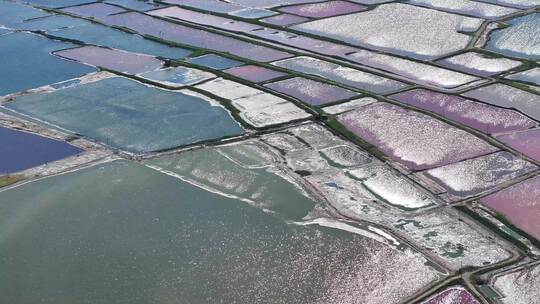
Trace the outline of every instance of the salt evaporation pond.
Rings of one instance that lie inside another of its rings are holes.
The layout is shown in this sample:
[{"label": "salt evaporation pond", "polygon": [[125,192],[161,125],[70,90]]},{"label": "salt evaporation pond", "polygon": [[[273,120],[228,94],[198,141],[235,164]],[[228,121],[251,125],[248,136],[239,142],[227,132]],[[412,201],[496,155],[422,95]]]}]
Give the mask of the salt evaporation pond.
[{"label": "salt evaporation pond", "polygon": [[462,130],[435,119],[425,114],[408,110],[391,104],[374,103],[338,116],[338,121],[355,134],[364,140],[372,144],[392,159],[403,164],[412,170],[421,170],[436,167],[496,151],[497,149],[486,142]]},{"label": "salt evaporation pond", "polygon": [[425,210],[419,216],[415,211],[421,208],[438,205],[438,199],[417,184],[367,153],[337,136],[322,126],[315,124],[305,124],[261,137],[263,142],[278,150],[274,155],[275,163],[285,163],[290,170],[303,173],[301,178],[308,182],[318,195],[322,195],[327,202],[341,214],[350,218],[374,223],[393,228],[401,236],[409,239],[434,253],[433,258],[450,269],[456,270],[466,266],[480,266],[499,262],[511,256],[505,245],[481,226],[469,221],[463,221],[457,213],[446,209],[436,208]]},{"label": "salt evaporation pond", "polygon": [[466,197],[480,194],[488,190],[538,169],[538,167],[505,151],[502,151],[479,157],[470,159],[426,171],[422,173],[431,178],[442,186],[447,189],[450,194],[460,197]]},{"label": "salt evaporation pond", "polygon": [[0,141],[3,145],[0,149],[0,175],[9,174],[27,169],[75,155],[83,151],[78,148],[61,141],[55,140],[49,138],[26,132],[0,127]]},{"label": "salt evaporation pond", "polygon": [[351,98],[360,94],[355,92],[336,86],[300,77],[296,77],[267,84],[265,86],[273,90],[296,98],[303,102],[312,105],[321,105]]},{"label": "salt evaporation pond", "polygon": [[0,62],[0,69],[2,72],[0,75],[0,96],[34,88],[74,78],[95,71],[94,68],[77,63],[57,58],[49,53],[64,48],[72,47],[72,44],[51,40],[37,35],[21,32],[19,33],[12,33],[0,36],[0,55],[2,59]]},{"label": "salt evaporation pond", "polygon": [[134,34],[128,33],[101,25],[94,23],[90,24],[56,31],[50,34],[54,36],[84,42],[88,44],[92,44],[134,52],[167,58],[176,59],[181,59],[186,57],[192,52],[184,48],[174,47],[153,41]]},{"label": "salt evaporation pond", "polygon": [[358,301],[376,304],[399,304],[439,278],[440,274],[428,266],[425,258],[408,248],[397,250],[373,239],[340,230],[312,225],[298,225],[287,223],[280,215],[264,212],[241,201],[212,193],[180,180],[140,165],[122,160],[34,182],[0,193],[0,268],[0,292],[4,301],[11,303],[27,303],[89,302],[98,304],[166,302],[182,300],[188,303],[343,303]]},{"label": "salt evaporation pond", "polygon": [[540,264],[532,265],[527,265],[524,267],[510,271],[501,275],[496,276],[492,284],[495,288],[503,296],[498,300],[503,304],[529,304],[536,303],[540,297],[540,291],[537,286],[540,286]]},{"label": "salt evaporation pond", "polygon": [[[239,5],[256,7],[263,8],[272,8],[285,5],[302,4],[307,3],[323,2],[327,0],[230,0],[229,2]],[[174,1],[182,1],[180,0],[171,0]]]},{"label": "salt evaporation pond", "polygon": [[458,70],[481,76],[490,76],[501,73],[520,66],[522,62],[515,60],[487,55],[487,54],[472,52],[464,53],[437,61],[439,64]]},{"label": "salt evaporation pond", "polygon": [[262,82],[286,76],[286,73],[270,69],[263,67],[252,65],[243,66],[231,68],[224,71],[229,74],[252,82]]},{"label": "salt evaporation pond", "polygon": [[490,35],[489,40],[486,46],[487,49],[507,55],[524,58],[532,60],[540,60],[540,13],[535,13],[521,17],[520,17],[507,21],[510,25],[509,27],[494,31]]},{"label": "salt evaporation pond", "polygon": [[262,22],[274,25],[281,26],[287,26],[304,22],[305,22],[311,19],[303,17],[287,14],[281,14],[279,15],[273,16],[259,20]]},{"label": "salt evaporation pond", "polygon": [[88,0],[55,0],[51,2],[51,0],[24,0],[24,2],[29,4],[48,7],[57,8],[68,6],[78,5],[87,3],[90,1]]},{"label": "salt evaporation pond", "polygon": [[516,111],[488,105],[474,101],[455,95],[450,95],[422,89],[417,89],[389,96],[391,98],[410,105],[442,115],[446,118],[473,128],[488,134],[528,129],[538,125],[535,121]]},{"label": "salt evaporation pond", "polygon": [[202,56],[191,58],[187,58],[186,61],[187,62],[217,70],[221,70],[239,66],[245,64],[239,61],[227,58],[214,54],[208,54]]},{"label": "salt evaporation pond", "polygon": [[156,70],[162,67],[163,61],[151,56],[112,49],[92,46],[85,46],[83,47],[75,48],[57,51],[54,54],[61,57],[73,60],[90,65],[130,74],[136,74]]},{"label": "salt evaporation pond", "polygon": [[[471,37],[461,32],[475,32],[481,25],[482,19],[463,16],[415,6],[398,3],[381,4],[370,11],[312,21],[293,26],[294,29],[317,35],[331,38],[371,49],[376,49],[420,59],[430,59],[465,48],[471,39]],[[363,31],[358,31],[359,27]]]},{"label": "salt evaporation pond", "polygon": [[498,83],[474,89],[463,94],[463,96],[476,99],[483,102],[507,108],[512,108],[517,110],[524,114],[537,120],[540,120],[540,96],[514,87]]},{"label": "salt evaporation pond", "polygon": [[130,13],[118,14],[105,17],[102,21],[108,24],[127,27],[142,34],[151,35],[155,37],[195,47],[230,53],[237,56],[261,62],[266,62],[278,60],[293,56],[286,52],[265,46],[253,44],[245,41],[177,24],[158,19],[147,15],[135,12]]},{"label": "salt evaporation pond", "polygon": [[513,248],[509,244],[498,238],[496,234],[488,230],[484,226],[469,220],[461,214],[451,210],[442,210],[440,208],[419,215],[409,216],[405,214],[401,214],[397,216],[397,220],[391,225],[399,231],[402,231],[404,235],[431,252],[436,255],[439,260],[450,269],[456,271],[468,266],[479,267],[499,263],[512,257],[512,252],[507,248]]},{"label": "salt evaporation pond", "polygon": [[0,26],[2,25],[11,28],[17,28],[24,20],[29,19],[49,16],[51,15],[41,10],[35,9],[31,7],[16,3],[3,0],[0,3],[0,10],[3,12],[0,16]]},{"label": "salt evaporation pond", "polygon": [[477,83],[482,80],[480,78],[470,75],[454,71],[437,66],[426,64],[411,60],[365,50],[360,50],[350,54],[346,58],[355,62],[389,72],[396,75],[409,79],[415,83],[425,84],[429,86],[434,86],[445,89],[455,89],[460,88]]},{"label": "salt evaporation pond", "polygon": [[407,85],[401,82],[373,74],[347,67],[341,66],[337,64],[306,56],[301,56],[274,62],[271,64],[287,69],[302,73],[319,76],[354,88],[370,91],[380,94],[392,92],[403,88]]},{"label": "salt evaporation pond", "polygon": [[231,3],[219,1],[209,0],[164,0],[163,2],[167,4],[171,4],[182,5],[194,8],[213,12],[222,13],[230,13],[234,11],[240,10],[245,7]]},{"label": "salt evaporation pond", "polygon": [[147,80],[154,81],[159,83],[170,87],[179,88],[185,86],[196,84],[203,81],[211,79],[217,77],[214,74],[204,71],[192,68],[184,67],[180,66],[178,67],[173,67],[160,70],[152,71],[143,73],[138,75],[138,76]]},{"label": "salt evaporation pond", "polygon": [[[351,208],[360,208],[360,202],[365,200],[387,208],[391,206],[401,211],[406,210],[414,210],[430,206],[436,205],[437,201],[435,197],[389,167],[379,162],[365,151],[358,149],[333,134],[328,130],[315,124],[308,124],[286,130],[290,133],[280,133],[262,137],[265,142],[281,151],[288,167],[296,172],[309,172],[305,179],[317,189],[319,193],[325,193],[324,188],[328,187],[333,190],[353,188],[359,192],[350,195],[338,196],[338,198],[328,197],[330,204],[340,206],[344,198],[349,198],[354,201]],[[342,180],[343,176],[347,176],[348,184]]]},{"label": "salt evaporation pond", "polygon": [[521,153],[535,160],[540,162],[540,129],[533,129],[529,130],[496,136],[498,140],[504,143]]},{"label": "salt evaporation pond", "polygon": [[366,97],[357,99],[335,105],[327,106],[323,108],[323,111],[328,114],[332,115],[339,114],[353,110],[357,108],[377,102],[377,100],[371,97]]},{"label": "salt evaporation pond", "polygon": [[457,287],[452,287],[445,290],[432,297],[426,301],[422,302],[424,304],[479,304],[478,300],[466,289],[460,286],[455,286]]},{"label": "salt evaporation pond", "polygon": [[231,15],[242,18],[251,19],[257,19],[265,17],[272,16],[278,14],[277,12],[272,11],[264,9],[250,8],[247,8],[236,11],[230,12],[229,15]]},{"label": "salt evaporation pond", "polygon": [[182,20],[194,23],[208,25],[215,27],[242,32],[248,32],[258,28],[261,29],[261,26],[256,24],[235,20],[230,18],[203,13],[175,6],[171,6],[160,9],[149,11],[147,14],[171,19],[171,21]]},{"label": "salt evaporation pond", "polygon": [[362,5],[351,3],[352,2],[341,1],[331,1],[320,3],[312,3],[289,6],[284,7],[277,9],[282,12],[301,16],[305,17],[316,18],[324,18],[339,15],[357,12],[367,9],[367,7]]},{"label": "salt evaporation pond", "polygon": [[158,4],[151,0],[150,1],[130,0],[106,0],[105,2],[110,4],[114,4],[134,10],[142,11],[146,11],[152,9],[154,9],[161,6],[162,5]]},{"label": "salt evaporation pond", "polygon": [[505,78],[513,80],[519,81],[536,84],[536,85],[540,85],[540,67],[539,67],[517,73],[507,76]]},{"label": "salt evaporation pond", "polygon": [[540,216],[540,177],[529,179],[505,189],[480,199],[481,203],[501,214],[515,226],[532,236],[540,240],[540,221],[537,220]]},{"label": "salt evaporation pond", "polygon": [[169,91],[147,86],[125,78],[114,77],[103,80],[60,90],[49,93],[22,96],[4,106],[8,108],[89,137],[114,147],[136,153],[140,153],[171,148],[197,142],[242,134],[244,130],[232,118],[230,114],[216,102],[187,91]]},{"label": "salt evaporation pond", "polygon": [[17,25],[17,29],[35,31],[41,30],[39,31],[53,32],[63,28],[83,26],[90,24],[90,22],[86,20],[62,15],[53,15],[51,16],[43,17],[27,20]]},{"label": "salt evaporation pond", "polygon": [[195,88],[203,90],[212,94],[231,101],[231,105],[238,109],[240,117],[249,124],[256,127],[262,127],[305,119],[312,116],[291,102],[285,99],[258,89],[233,81],[220,78],[218,78],[199,85]]},{"label": "salt evaporation pond", "polygon": [[519,10],[503,6],[500,6],[487,3],[477,2],[469,0],[410,0],[406,2],[413,4],[455,13],[488,19],[496,19],[503,16],[519,12]]},{"label": "salt evaporation pond", "polygon": [[102,17],[109,15],[114,14],[125,12],[125,10],[117,6],[111,5],[104,3],[92,3],[88,4],[69,7],[61,9],[62,11],[73,14],[85,17],[97,18]]},{"label": "salt evaporation pond", "polygon": [[510,6],[518,8],[528,8],[540,5],[540,0],[481,0],[482,2],[486,2]]}]

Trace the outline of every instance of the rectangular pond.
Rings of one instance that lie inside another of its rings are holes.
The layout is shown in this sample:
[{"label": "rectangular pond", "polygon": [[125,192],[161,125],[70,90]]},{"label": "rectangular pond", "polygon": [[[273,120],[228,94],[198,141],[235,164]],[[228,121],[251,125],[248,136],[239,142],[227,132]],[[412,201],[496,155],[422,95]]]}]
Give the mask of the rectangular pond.
[{"label": "rectangular pond", "polygon": [[367,9],[367,7],[365,6],[344,1],[327,1],[329,2],[316,3],[302,4],[283,7],[278,9],[280,12],[297,15],[299,16],[313,18],[323,18],[330,17],[338,15],[347,14],[357,12]]},{"label": "rectangular pond", "polygon": [[287,26],[304,22],[305,22],[311,19],[303,17],[298,16],[289,14],[280,14],[278,15],[269,17],[261,19],[260,21],[265,23],[274,25],[279,26]]},{"label": "rectangular pond", "polygon": [[534,94],[508,85],[497,83],[471,90],[462,94],[463,96],[476,99],[486,103],[502,107],[515,109],[528,116],[536,120],[540,120],[540,95]]},{"label": "rectangular pond", "polygon": [[104,3],[92,3],[88,4],[81,5],[68,7],[61,9],[61,11],[80,16],[88,18],[97,18],[119,13],[125,12],[125,10],[117,6]]},{"label": "rectangular pond", "polygon": [[491,56],[486,54],[474,52],[467,52],[437,61],[437,63],[450,68],[480,76],[490,76],[504,72],[518,67],[522,65],[521,61],[514,60],[502,57]]},{"label": "rectangular pond", "polygon": [[420,112],[415,112],[390,104],[374,103],[338,116],[338,121],[359,137],[371,144],[394,160],[406,166],[412,170],[421,170],[436,167],[496,151],[495,147],[465,131],[452,126]]},{"label": "rectangular pond", "polygon": [[466,47],[472,38],[465,32],[475,32],[481,25],[483,20],[479,18],[468,17],[401,3],[380,4],[373,9],[362,12],[307,22],[290,27],[296,30],[341,41],[350,44],[369,49],[374,49],[422,60],[427,60],[457,51]]},{"label": "rectangular pond", "polygon": [[221,78],[218,78],[196,86],[196,88],[203,90],[224,99],[228,99],[231,103],[239,112],[239,116],[247,123],[258,128],[301,120],[311,117],[311,115],[291,102],[283,98],[249,86],[233,81]]},{"label": "rectangular pond", "polygon": [[540,290],[536,287],[540,285],[540,264],[536,263],[524,265],[516,269],[512,269],[502,274],[498,274],[492,279],[491,284],[502,296],[500,302],[503,304],[524,304],[533,303],[540,298]]},{"label": "rectangular pond", "polygon": [[217,70],[221,70],[230,68],[240,66],[244,64],[243,62],[224,57],[214,54],[206,54],[206,55],[195,57],[191,57],[184,60],[187,62],[193,64],[198,65]]},{"label": "rectangular pond", "polygon": [[486,46],[487,49],[496,52],[506,55],[533,60],[540,60],[540,12],[531,14],[506,21],[510,26],[503,29],[495,30],[489,35],[489,39]]},{"label": "rectangular pond", "polygon": [[505,77],[507,79],[535,84],[540,86],[540,67],[536,67],[538,68],[533,68],[528,70],[513,74]]},{"label": "rectangular pond", "polygon": [[540,223],[537,218],[540,214],[540,177],[537,176],[519,183],[503,190],[480,199],[481,203],[496,211],[497,213],[502,215],[515,226],[539,240],[540,240]]},{"label": "rectangular pond", "polygon": [[192,68],[184,67],[180,66],[178,67],[172,67],[164,69],[153,71],[147,72],[137,75],[138,76],[147,80],[157,82],[163,85],[171,87],[178,88],[185,86],[196,84],[200,82],[208,80],[217,77],[214,74],[204,71]]},{"label": "rectangular pond", "polygon": [[535,165],[513,155],[506,151],[502,151],[479,157],[470,159],[433,169],[427,170],[423,174],[431,178],[445,188],[452,195],[463,197],[478,195],[497,186],[538,169]]},{"label": "rectangular pond", "polygon": [[128,52],[119,50],[93,46],[84,46],[82,47],[62,50],[54,52],[55,55],[97,67],[104,68],[128,74],[136,74],[156,70],[162,67],[164,62],[152,56]]},{"label": "rectangular pond", "polygon": [[360,93],[355,92],[333,85],[300,77],[296,77],[294,78],[288,79],[270,83],[265,85],[268,88],[281,93],[291,96],[300,100],[301,101],[310,105],[321,105],[351,98],[359,95]]},{"label": "rectangular pond", "polygon": [[410,105],[439,114],[447,119],[463,124],[488,134],[528,129],[537,125],[537,122],[514,110],[497,107],[467,99],[456,95],[450,95],[422,89],[417,89],[389,96],[391,98]]},{"label": "rectangular pond", "polygon": [[319,76],[351,87],[380,94],[394,92],[407,86],[405,83],[394,80],[370,73],[314,58],[305,56],[301,56],[274,62],[271,64],[287,69],[302,73]]},{"label": "rectangular pond", "polygon": [[536,128],[537,129],[533,129],[507,134],[497,136],[497,139],[502,142],[521,153],[535,160],[540,162],[540,129]]},{"label": "rectangular pond", "polygon": [[478,77],[454,71],[440,67],[403,58],[393,56],[385,54],[372,52],[367,50],[359,50],[350,54],[346,58],[355,62],[385,71],[405,78],[415,83],[438,87],[444,89],[454,89],[463,88],[469,85],[483,81]]},{"label": "rectangular pond", "polygon": [[461,286],[455,286],[446,289],[438,293],[434,296],[421,303],[424,304],[442,304],[446,303],[467,304],[480,304],[480,303],[473,294],[472,294],[465,288]]},{"label": "rectangular pond", "polygon": [[181,59],[187,57],[192,51],[182,48],[172,46],[147,39],[145,39],[139,35],[129,33],[94,23],[90,24],[56,31],[50,34],[54,36],[77,41],[81,41],[85,43],[119,49],[133,52],[174,59]]},{"label": "rectangular pond", "polygon": [[119,77],[114,77],[99,81],[59,90],[49,93],[30,95],[17,98],[4,106],[15,111],[34,117],[51,124],[88,137],[120,149],[135,153],[141,153],[165,149],[242,134],[244,131],[225,109],[216,102],[187,91],[169,91],[147,86],[138,82]]},{"label": "rectangular pond", "polygon": [[143,34],[151,35],[155,37],[199,48],[203,48],[223,52],[227,52],[237,56],[257,61],[266,62],[287,58],[293,56],[286,52],[265,46],[259,45],[222,35],[169,22],[146,15],[134,12],[120,14],[105,17],[102,21],[109,24],[126,27]]},{"label": "rectangular pond", "polygon": [[409,0],[408,3],[449,12],[487,19],[496,19],[511,14],[519,12],[519,10],[513,8],[468,0]]},{"label": "rectangular pond", "polygon": [[286,76],[286,73],[259,66],[253,65],[247,65],[243,66],[230,68],[224,71],[224,72],[234,76],[248,81],[255,82],[262,82]]}]

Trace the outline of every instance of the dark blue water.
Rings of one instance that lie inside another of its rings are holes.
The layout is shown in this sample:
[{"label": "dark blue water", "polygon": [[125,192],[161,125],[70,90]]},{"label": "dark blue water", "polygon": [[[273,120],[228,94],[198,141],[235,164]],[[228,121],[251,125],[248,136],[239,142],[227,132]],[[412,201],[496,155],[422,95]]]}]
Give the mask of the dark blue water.
[{"label": "dark blue water", "polygon": [[0,174],[7,174],[20,171],[54,161],[80,153],[83,150],[63,142],[25,132],[0,127]]}]

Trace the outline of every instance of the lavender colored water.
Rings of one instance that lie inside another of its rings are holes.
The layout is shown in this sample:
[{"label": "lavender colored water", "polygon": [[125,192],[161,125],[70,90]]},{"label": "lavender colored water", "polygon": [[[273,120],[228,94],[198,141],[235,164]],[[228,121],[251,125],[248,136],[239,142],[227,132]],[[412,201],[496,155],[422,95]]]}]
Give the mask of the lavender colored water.
[{"label": "lavender colored water", "polygon": [[165,0],[164,3],[171,4],[185,5],[186,6],[200,9],[214,12],[223,13],[228,13],[239,10],[244,8],[243,6],[237,5],[230,3],[220,1],[210,0]]},{"label": "lavender colored water", "polygon": [[253,82],[262,82],[281,77],[288,75],[285,73],[273,70],[263,67],[252,65],[245,65],[247,66],[235,67],[223,71],[234,76]]},{"label": "lavender colored water", "polygon": [[441,292],[436,295],[423,303],[424,304],[480,304],[476,299],[469,291],[462,287],[452,287]]},{"label": "lavender colored water", "polygon": [[354,97],[358,95],[358,93],[339,87],[300,77],[293,78],[271,83],[264,86],[276,91],[296,98],[310,105],[319,105],[326,104]]},{"label": "lavender colored water", "polygon": [[389,97],[391,98],[410,105],[439,114],[450,120],[466,125],[488,134],[527,129],[536,126],[535,121],[516,111],[509,109],[505,109],[477,102],[458,96],[445,94],[422,89],[418,89],[396,94]]},{"label": "lavender colored water", "polygon": [[37,135],[30,133],[0,127],[0,175],[13,173],[24,170],[75,155],[83,151],[76,147],[70,145],[64,142]]},{"label": "lavender colored water", "polygon": [[127,52],[111,49],[92,46],[87,46],[83,47],[70,49],[55,52],[56,55],[91,65],[131,74],[136,74],[151,71],[158,69],[162,66],[163,62],[156,58],[151,56]]},{"label": "lavender colored water", "polygon": [[504,215],[512,224],[536,238],[540,239],[540,210],[540,177],[538,176],[508,188],[483,198],[480,201],[485,205]]},{"label": "lavender colored water", "polygon": [[62,11],[66,12],[85,17],[91,17],[96,18],[118,13],[125,12],[125,10],[121,8],[116,6],[103,3],[92,3],[90,4],[63,8]]},{"label": "lavender colored water", "polygon": [[306,4],[297,5],[284,7],[279,9],[279,11],[286,13],[297,15],[305,17],[318,18],[322,18],[340,15],[343,14],[357,12],[365,10],[366,6],[361,5],[348,2],[344,1],[329,1],[329,2]]},{"label": "lavender colored water", "polygon": [[247,32],[252,30],[256,28],[260,28],[260,26],[246,22],[234,21],[228,18],[202,13],[182,8],[180,7],[172,6],[160,9],[154,10],[147,12],[149,15],[182,20],[193,22],[200,24],[208,25],[218,27],[222,24],[226,24],[228,30],[231,30],[243,32]]},{"label": "lavender colored water", "polygon": [[412,170],[420,170],[437,167],[493,152],[498,150],[486,142],[464,131],[424,114],[408,110],[394,105],[383,103],[375,103],[357,109],[338,116],[338,121],[359,137],[372,144],[392,159],[401,163]]},{"label": "lavender colored water", "polygon": [[497,139],[503,142],[518,151],[537,161],[540,161],[540,129],[534,129],[498,136]]},{"label": "lavender colored water", "polygon": [[195,47],[209,49],[222,52],[227,52],[240,57],[262,62],[266,62],[278,60],[291,57],[289,53],[272,48],[255,44],[225,36],[181,25],[175,24],[136,12],[108,16],[102,19],[103,22],[113,25],[127,27],[140,33],[154,36],[163,39]]}]

